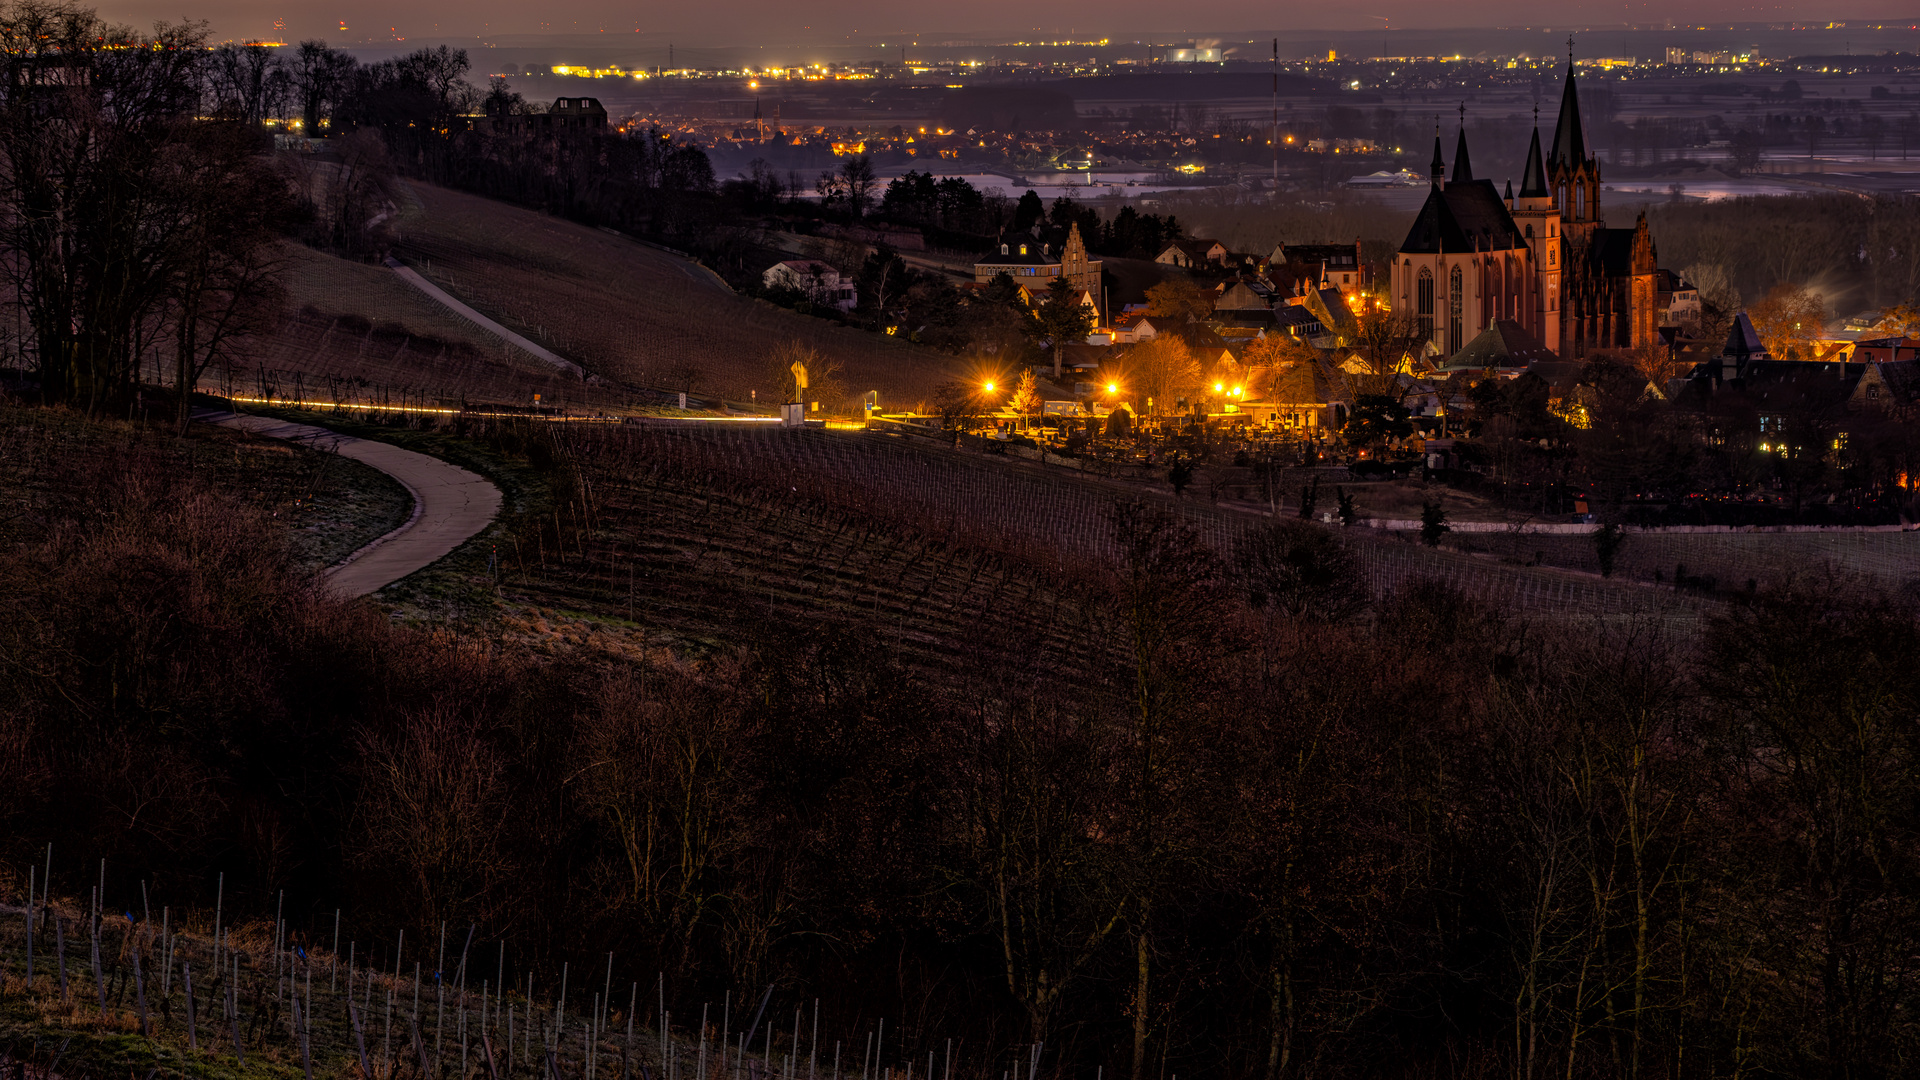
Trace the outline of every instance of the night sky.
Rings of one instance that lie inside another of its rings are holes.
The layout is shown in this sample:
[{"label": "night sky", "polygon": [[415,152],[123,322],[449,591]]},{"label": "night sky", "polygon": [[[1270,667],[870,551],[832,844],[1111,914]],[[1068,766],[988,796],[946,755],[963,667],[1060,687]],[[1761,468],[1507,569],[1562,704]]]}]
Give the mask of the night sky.
[{"label": "night sky", "polygon": [[[597,0],[558,4],[489,0],[411,0],[397,4],[350,0],[301,5],[241,0],[109,0],[99,8],[108,18],[145,26],[158,19],[205,18],[218,38],[255,39],[274,36],[276,19],[284,21],[283,35],[291,40],[318,36],[342,44],[536,34],[667,35],[686,45],[839,44],[866,37],[897,41],[917,36],[939,39],[1043,35],[1082,39],[1221,35],[1226,38],[1379,28],[1383,16],[1396,27],[1421,28],[1520,26],[1615,28],[1676,23],[1761,23],[1793,20],[1912,21],[1912,5],[1889,0],[1849,0],[1843,11],[1834,3],[1745,4],[1725,2],[1687,4],[1580,2],[1542,4],[1510,1],[1440,4],[1385,0],[1287,9],[1294,23],[1278,26],[1273,4],[1240,0],[1206,4],[1181,17],[1178,6],[1152,0],[1119,0],[1054,8],[1025,1],[991,0],[949,4],[906,4],[868,0],[793,3],[789,0],[712,0],[648,6]],[[1055,23],[1036,25],[1042,13]]]}]

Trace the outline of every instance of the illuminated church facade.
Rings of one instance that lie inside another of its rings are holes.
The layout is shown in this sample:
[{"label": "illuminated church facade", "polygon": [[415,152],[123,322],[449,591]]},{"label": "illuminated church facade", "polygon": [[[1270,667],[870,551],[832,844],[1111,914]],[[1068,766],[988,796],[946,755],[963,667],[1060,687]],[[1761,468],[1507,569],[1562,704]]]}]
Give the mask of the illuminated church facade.
[{"label": "illuminated church facade", "polygon": [[1551,151],[1543,155],[1538,128],[1534,132],[1518,193],[1509,180],[1503,193],[1473,174],[1464,127],[1460,130],[1450,176],[1436,135],[1429,195],[1395,257],[1390,278],[1393,309],[1412,316],[1437,354],[1449,357],[1498,320],[1516,322],[1548,348],[1565,357],[1578,357],[1597,349],[1633,349],[1653,346],[1659,325],[1656,254],[1643,212],[1632,229],[1607,229],[1601,211],[1600,162],[1587,153],[1571,59]]}]

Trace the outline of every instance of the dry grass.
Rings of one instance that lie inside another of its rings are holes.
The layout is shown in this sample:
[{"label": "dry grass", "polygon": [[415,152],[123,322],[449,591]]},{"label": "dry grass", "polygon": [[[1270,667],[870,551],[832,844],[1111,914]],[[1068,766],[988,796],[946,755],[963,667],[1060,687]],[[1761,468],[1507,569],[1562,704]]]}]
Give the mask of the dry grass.
[{"label": "dry grass", "polygon": [[483,353],[500,353],[499,340],[458,318],[405,282],[388,267],[344,259],[288,242],[282,245],[286,267],[282,278],[292,310],[308,310],[331,316],[359,316],[379,326],[401,327],[414,336],[469,346]]},{"label": "dry grass", "polygon": [[609,378],[644,385],[675,386],[677,368],[699,369],[703,388],[743,400],[756,389],[764,400],[777,391],[772,378],[763,372],[762,359],[774,345],[795,338],[842,362],[843,380],[850,391],[878,390],[883,401],[912,403],[926,398],[958,369],[955,358],[879,335],[849,329],[735,295],[703,269],[623,237],[528,210],[424,184],[412,184],[416,202],[399,223],[400,255],[426,276],[477,309]]},{"label": "dry grass", "polygon": [[271,440],[233,429],[196,426],[190,438],[178,438],[164,422],[91,419],[64,410],[21,406],[0,401],[0,550],[40,540],[50,521],[88,512],[86,478],[95,474],[189,475],[228,498],[252,505],[290,526],[288,538],[298,563],[316,568],[330,565],[404,521],[412,508],[405,488],[379,471],[331,453]]}]

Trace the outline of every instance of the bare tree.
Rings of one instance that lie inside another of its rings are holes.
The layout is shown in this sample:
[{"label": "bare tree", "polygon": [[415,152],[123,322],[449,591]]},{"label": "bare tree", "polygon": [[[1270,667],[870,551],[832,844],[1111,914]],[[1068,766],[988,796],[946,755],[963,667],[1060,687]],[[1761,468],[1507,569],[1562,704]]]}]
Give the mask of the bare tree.
[{"label": "bare tree", "polygon": [[12,72],[0,95],[0,247],[10,254],[5,264],[32,331],[46,397],[93,406],[127,392],[136,376],[141,330],[165,299],[183,223],[163,190],[168,153],[189,131],[199,98],[205,27],[160,25],[150,38],[107,26],[93,12],[32,0],[0,8],[0,56]]},{"label": "bare tree", "polygon": [[176,422],[183,433],[188,422],[190,399],[197,379],[210,365],[222,361],[230,365],[244,340],[271,330],[282,293],[276,278],[283,265],[276,240],[293,213],[285,180],[254,156],[252,130],[229,125],[197,126],[168,160],[171,167],[162,177],[177,218],[165,317],[172,329],[175,349]]},{"label": "bare tree", "polygon": [[1368,367],[1369,385],[1362,392],[1384,394],[1391,375],[1407,369],[1410,359],[1418,356],[1426,341],[1416,317],[1376,309],[1359,317],[1351,339],[1354,357]]},{"label": "bare tree", "polygon": [[1134,400],[1140,402],[1143,411],[1167,412],[1177,399],[1201,386],[1201,368],[1182,338],[1171,334],[1164,334],[1137,345],[1124,358],[1126,386],[1122,389]]},{"label": "bare tree", "polygon": [[846,196],[853,216],[857,218],[863,216],[878,183],[870,156],[862,154],[849,157],[839,172],[845,184]]},{"label": "bare tree", "polygon": [[346,88],[348,78],[358,63],[352,55],[329,47],[323,40],[309,40],[300,43],[293,55],[288,69],[293,90],[301,107],[305,133],[319,135],[323,119],[330,107],[339,101]]},{"label": "bare tree", "polygon": [[774,344],[762,358],[761,387],[771,386],[781,401],[798,402],[833,400],[846,394],[841,377],[843,366],[840,361],[823,353],[807,342],[795,338]]},{"label": "bare tree", "polygon": [[239,45],[229,42],[216,47],[209,56],[207,77],[210,114],[258,128],[270,113],[269,100],[276,90],[274,76],[278,70],[272,48],[258,44]]}]

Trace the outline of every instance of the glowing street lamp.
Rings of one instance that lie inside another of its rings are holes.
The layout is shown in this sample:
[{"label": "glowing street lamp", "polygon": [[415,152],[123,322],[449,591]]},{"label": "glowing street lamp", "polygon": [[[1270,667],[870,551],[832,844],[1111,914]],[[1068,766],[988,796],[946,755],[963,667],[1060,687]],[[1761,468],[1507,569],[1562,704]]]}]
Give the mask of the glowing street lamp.
[{"label": "glowing street lamp", "polygon": [[991,394],[995,389],[995,382],[989,381],[984,383],[984,387],[983,388],[984,392]]}]

